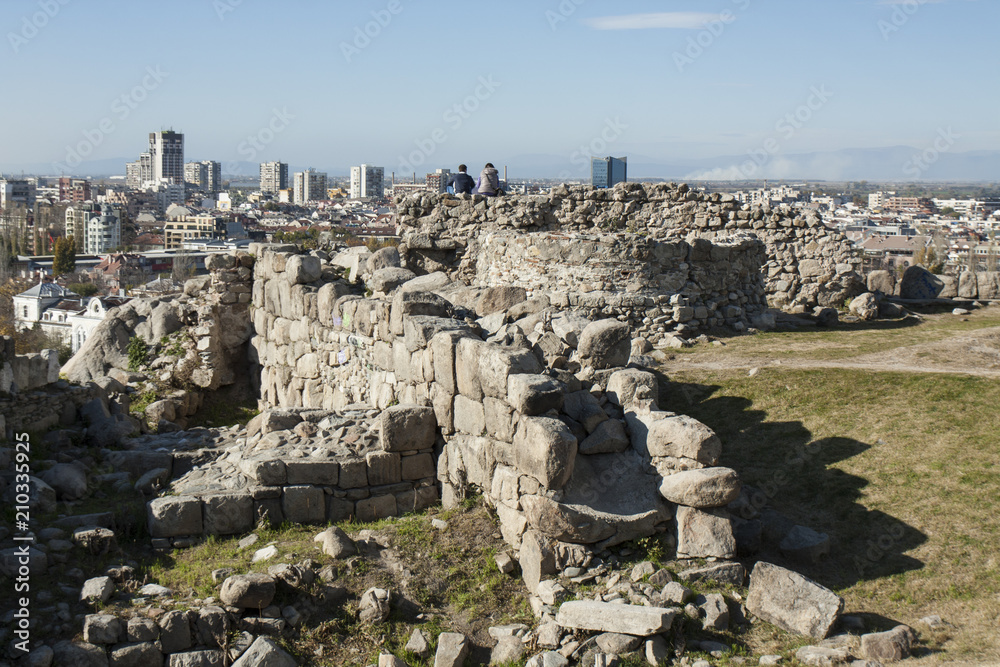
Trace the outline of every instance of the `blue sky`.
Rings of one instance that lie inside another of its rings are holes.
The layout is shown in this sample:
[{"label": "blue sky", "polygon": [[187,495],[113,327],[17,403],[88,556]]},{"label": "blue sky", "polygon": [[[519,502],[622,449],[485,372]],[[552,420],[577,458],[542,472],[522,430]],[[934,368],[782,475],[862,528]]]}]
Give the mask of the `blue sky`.
[{"label": "blue sky", "polygon": [[153,0],[5,0],[1,5],[3,93],[0,165],[67,164],[79,148],[87,160],[132,159],[144,149],[147,132],[171,127],[186,134],[186,158],[230,162],[280,159],[296,165],[330,169],[368,162],[396,172],[487,162],[529,164],[550,160],[577,169],[584,153],[625,154],[648,161],[693,160],[765,150],[776,156],[803,152],[905,145],[920,149],[932,145],[942,128],[959,136],[950,151],[1000,150],[998,68],[1000,3],[990,0],[656,0],[630,2],[591,0],[512,0],[500,3],[381,0],[367,1]]}]

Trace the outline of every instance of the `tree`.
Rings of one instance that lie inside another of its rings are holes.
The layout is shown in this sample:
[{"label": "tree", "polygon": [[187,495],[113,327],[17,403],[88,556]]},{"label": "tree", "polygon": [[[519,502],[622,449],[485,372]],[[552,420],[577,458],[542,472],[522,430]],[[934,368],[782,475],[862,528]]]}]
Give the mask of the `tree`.
[{"label": "tree", "polygon": [[913,259],[913,264],[922,266],[932,273],[937,274],[943,272],[943,261],[940,260],[936,251],[933,245],[929,245],[918,249],[914,254]]},{"label": "tree", "polygon": [[75,269],[76,249],[75,240],[73,236],[57,238],[54,250],[53,273],[56,276],[72,273]]},{"label": "tree", "polygon": [[174,256],[172,264],[172,279],[178,283],[182,283],[194,276],[195,270],[194,260],[188,252],[181,249]]},{"label": "tree", "polygon": [[94,296],[98,294],[99,290],[98,286],[93,283],[74,283],[68,285],[68,289],[69,289],[82,297]]}]

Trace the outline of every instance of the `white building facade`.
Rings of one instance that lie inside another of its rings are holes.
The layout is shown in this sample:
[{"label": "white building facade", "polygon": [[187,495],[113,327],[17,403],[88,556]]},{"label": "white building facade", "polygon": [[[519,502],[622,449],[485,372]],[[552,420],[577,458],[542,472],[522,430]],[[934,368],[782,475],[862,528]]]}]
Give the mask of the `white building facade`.
[{"label": "white building facade", "polygon": [[384,168],[364,164],[358,167],[351,167],[350,198],[354,199],[365,198],[380,198],[384,196]]}]

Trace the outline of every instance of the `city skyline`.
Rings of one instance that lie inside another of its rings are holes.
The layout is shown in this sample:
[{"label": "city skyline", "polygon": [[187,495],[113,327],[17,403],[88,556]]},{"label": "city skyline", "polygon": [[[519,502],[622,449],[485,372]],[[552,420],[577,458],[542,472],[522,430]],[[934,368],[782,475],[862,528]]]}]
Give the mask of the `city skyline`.
[{"label": "city skyline", "polygon": [[[6,2],[0,10],[8,90],[20,91],[19,103],[2,111],[6,133],[0,169],[57,175],[82,173],[82,166],[136,159],[149,132],[172,128],[186,136],[185,160],[219,160],[226,175],[256,176],[251,164],[278,161],[340,175],[356,164],[375,164],[403,179],[466,162],[475,170],[488,160],[526,175],[588,179],[591,156],[629,155],[630,175],[688,178],[804,178],[863,177],[873,154],[885,155],[879,174],[909,181],[982,171],[982,180],[1000,179],[1000,136],[994,110],[997,93],[987,86],[997,60],[991,29],[1000,8],[981,0],[860,0],[848,3],[736,0],[617,3],[576,0],[508,3],[503,11],[472,5],[457,13],[396,0],[333,6],[303,1],[277,6],[233,0],[181,0],[166,14],[150,4]],[[118,34],[144,34],[143,51],[122,58],[119,40],[79,40],[73,36],[105,34],[109,15]],[[203,49],[180,49],[178,35]],[[319,68],[296,68],[303,57]],[[84,62],[86,74],[64,64]]]}]

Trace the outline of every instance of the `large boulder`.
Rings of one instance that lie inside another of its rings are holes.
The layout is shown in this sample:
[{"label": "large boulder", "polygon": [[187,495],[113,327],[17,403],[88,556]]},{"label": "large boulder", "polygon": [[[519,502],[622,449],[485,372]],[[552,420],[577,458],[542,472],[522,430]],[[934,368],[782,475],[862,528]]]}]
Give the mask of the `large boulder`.
[{"label": "large boulder", "polygon": [[81,464],[58,463],[48,470],[42,472],[39,477],[55,490],[57,498],[61,500],[77,500],[82,498],[86,495],[87,487],[87,475]]},{"label": "large boulder", "polygon": [[293,285],[313,283],[322,277],[322,264],[319,258],[309,255],[295,255],[287,259],[285,266],[284,276]]},{"label": "large boulder", "polygon": [[843,608],[844,601],[833,592],[817,583],[795,572],[761,560],[755,566],[751,574],[746,608],[754,615],[787,631],[820,639],[826,638]]},{"label": "large boulder", "polygon": [[654,403],[658,403],[658,380],[653,373],[636,369],[627,369],[614,372],[608,380],[607,395],[611,402],[627,409],[637,399],[651,399]]},{"label": "large boulder", "polygon": [[400,255],[397,247],[393,246],[389,246],[378,250],[369,257],[367,261],[367,272],[371,274],[381,269],[388,268],[399,268],[401,265]]},{"label": "large boulder", "polygon": [[668,457],[689,459],[708,466],[715,466],[721,454],[722,445],[718,437],[709,427],[692,417],[665,412],[656,411],[647,413],[626,412],[626,420],[633,446],[641,455],[653,457]]},{"label": "large boulder", "polygon": [[909,657],[914,637],[913,630],[907,626],[901,625],[884,632],[866,634],[861,637],[861,651],[864,658],[871,661],[878,661],[882,663],[897,662]]},{"label": "large boulder", "polygon": [[889,271],[883,270],[877,270],[868,274],[867,279],[867,292],[880,293],[887,296],[892,296],[895,294],[897,282],[895,274]]},{"label": "large boulder", "polygon": [[79,350],[62,368],[62,372],[69,381],[83,384],[106,375],[111,368],[128,368],[127,350],[129,342],[134,335],[134,327],[141,321],[132,303],[110,310],[104,319],[96,326]]},{"label": "large boulder", "polygon": [[177,310],[173,303],[161,303],[153,309],[148,321],[150,328],[150,338],[149,342],[156,342],[161,340],[161,338],[177,331],[182,327],[182,322]]},{"label": "large boulder", "polygon": [[368,287],[374,292],[380,292],[388,294],[402,285],[416,277],[414,273],[407,269],[394,267],[380,269],[374,272],[370,277],[367,282]]},{"label": "large boulder", "polygon": [[718,508],[705,510],[684,506],[678,506],[676,512],[677,534],[677,554],[679,558],[713,558],[731,559],[736,557],[736,544],[728,512]]},{"label": "large boulder", "polygon": [[900,285],[899,297],[903,299],[924,300],[937,299],[944,288],[944,283],[935,275],[921,266],[910,266],[904,273]]},{"label": "large boulder", "polygon": [[849,305],[849,311],[863,321],[871,321],[877,319],[879,315],[879,303],[877,297],[872,292],[867,292],[855,298]]},{"label": "large boulder", "polygon": [[631,351],[631,329],[627,323],[612,319],[606,319],[590,323],[582,331],[577,348],[578,353],[582,362],[595,368],[602,369],[627,366]]},{"label": "large boulder", "polygon": [[578,450],[578,440],[561,420],[547,417],[523,417],[514,438],[514,454],[515,464],[522,473],[532,476],[547,489],[558,489],[564,486],[572,474]]},{"label": "large boulder", "polygon": [[741,483],[736,472],[730,468],[715,467],[677,472],[665,477],[660,486],[660,493],[666,499],[676,504],[699,508],[708,508],[725,506],[737,498],[741,489]]},{"label": "large boulder", "polygon": [[270,605],[276,592],[276,581],[269,575],[257,573],[230,576],[224,581],[220,591],[220,598],[225,605],[248,609],[262,609]]}]

